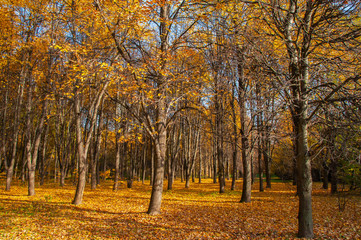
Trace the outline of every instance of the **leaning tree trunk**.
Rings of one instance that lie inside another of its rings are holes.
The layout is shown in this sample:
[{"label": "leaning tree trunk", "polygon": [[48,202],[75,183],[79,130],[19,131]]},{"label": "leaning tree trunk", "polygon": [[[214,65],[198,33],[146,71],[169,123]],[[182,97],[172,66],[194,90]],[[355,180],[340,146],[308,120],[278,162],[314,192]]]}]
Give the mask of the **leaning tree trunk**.
[{"label": "leaning tree trunk", "polygon": [[96,189],[98,181],[97,174],[97,170],[99,170],[98,166],[100,154],[101,141],[102,139],[101,135],[103,126],[102,109],[100,111],[99,118],[99,120],[100,118],[98,127],[97,125],[94,126],[95,136],[94,143],[92,147],[92,153],[91,176],[91,188],[92,190]]},{"label": "leaning tree trunk", "polygon": [[78,205],[82,203],[83,194],[85,187],[86,182],[87,162],[87,153],[85,150],[85,148],[82,137],[81,117],[80,104],[80,100],[76,92],[75,96],[75,100],[74,104],[75,104],[76,126],[76,130],[77,148],[79,165],[78,168],[78,175],[77,186],[75,195],[74,199],[72,203],[76,205]]},{"label": "leaning tree trunk", "polygon": [[82,203],[82,200],[86,182],[86,175],[88,166],[87,157],[89,148],[93,134],[94,130],[94,126],[96,123],[96,118],[99,107],[103,97],[107,88],[111,81],[107,81],[102,88],[97,94],[95,99],[94,99],[90,108],[90,124],[89,131],[85,139],[82,132],[82,122],[80,105],[81,105],[79,86],[77,86],[73,89],[75,90],[74,97],[74,108],[76,121],[76,133],[77,147],[79,160],[78,179],[76,191],[74,199],[72,203],[78,205]]}]

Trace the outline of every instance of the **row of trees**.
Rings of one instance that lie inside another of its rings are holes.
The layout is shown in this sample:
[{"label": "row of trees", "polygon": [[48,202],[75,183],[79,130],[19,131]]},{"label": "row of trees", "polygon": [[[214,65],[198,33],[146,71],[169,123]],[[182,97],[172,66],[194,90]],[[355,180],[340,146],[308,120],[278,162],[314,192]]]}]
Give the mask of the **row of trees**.
[{"label": "row of trees", "polygon": [[294,178],[299,198],[299,237],[313,237],[312,208],[312,175],[322,177],[326,189],[331,178],[331,192],[337,192],[337,181],[341,180],[355,188],[360,186],[360,41],[361,28],[359,0],[298,0],[205,1],[185,0],[78,1],[28,0],[9,1],[1,0],[0,70],[1,132],[0,169],[6,171],[6,190],[10,190],[14,173],[27,178],[30,196],[35,194],[36,170],[41,184],[51,173],[64,186],[65,179],[71,175],[77,187],[73,203],[80,205],[88,176],[93,190],[110,171],[117,191],[120,177],[127,178],[129,188],[134,178],[151,179],[152,191],[148,214],[160,214],[164,177],[168,178],[168,189],[172,189],[173,178],[179,176],[185,179],[185,186],[189,188],[191,176],[212,176],[219,184],[221,193],[225,191],[225,179],[232,175],[232,191],[239,176],[243,177],[242,203],[251,201],[251,190],[256,171],[259,177],[260,190],[263,191],[263,173],[265,173],[267,187],[271,187],[271,161],[273,172]]}]

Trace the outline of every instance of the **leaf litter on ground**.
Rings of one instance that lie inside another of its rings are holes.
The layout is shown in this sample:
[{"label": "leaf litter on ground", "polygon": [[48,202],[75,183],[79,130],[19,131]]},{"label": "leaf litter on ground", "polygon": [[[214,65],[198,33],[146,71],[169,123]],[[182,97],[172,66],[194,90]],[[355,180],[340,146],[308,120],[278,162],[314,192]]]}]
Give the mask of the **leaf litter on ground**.
[{"label": "leaf litter on ground", "polygon": [[[126,188],[126,183],[121,184],[121,190],[113,191],[111,181],[102,182],[100,186],[95,190],[86,189],[82,204],[78,206],[71,205],[71,201],[76,187],[71,184],[60,188],[55,182],[36,187],[36,196],[28,197],[26,185],[16,182],[9,193],[0,189],[0,239],[266,239],[296,239],[297,225],[298,199],[295,193],[295,187],[283,182],[272,183],[272,189],[267,189],[263,192],[258,191],[256,182],[253,186],[251,203],[240,203],[242,182],[238,181],[236,191],[227,190],[223,195],[218,193],[218,184],[214,184],[211,179],[203,179],[201,183],[192,183],[190,188],[186,189],[181,181],[176,180],[172,190],[163,192],[162,209],[162,214],[154,216],[146,214],[151,192],[149,181],[144,184],[135,181],[131,189]],[[348,196],[346,208],[343,212],[338,210],[338,196],[333,196],[326,190],[322,190],[319,184],[315,182],[313,194],[313,210],[315,239],[361,239],[361,195]],[[229,181],[226,186],[231,186]]]}]

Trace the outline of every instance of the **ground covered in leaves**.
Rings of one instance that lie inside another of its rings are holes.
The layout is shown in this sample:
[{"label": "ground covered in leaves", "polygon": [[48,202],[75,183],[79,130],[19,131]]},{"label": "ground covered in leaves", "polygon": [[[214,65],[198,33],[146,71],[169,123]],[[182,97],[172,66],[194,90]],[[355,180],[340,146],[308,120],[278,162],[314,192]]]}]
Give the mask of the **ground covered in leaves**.
[{"label": "ground covered in leaves", "polygon": [[[161,215],[151,216],[146,214],[152,189],[148,183],[135,182],[132,189],[127,189],[123,182],[119,191],[113,193],[111,181],[102,183],[97,190],[91,190],[87,187],[82,204],[77,207],[71,204],[75,190],[74,186],[70,185],[61,188],[55,182],[36,187],[36,197],[27,197],[27,188],[25,184],[15,183],[10,192],[5,192],[2,186],[0,192],[0,239],[259,239],[268,238],[291,239],[296,237],[297,227],[297,212],[298,204],[295,195],[295,188],[288,183],[273,183],[272,189],[267,189],[262,193],[257,190],[257,183],[255,183],[251,203],[239,203],[241,196],[241,183],[237,182],[237,191],[228,191],[223,194],[218,194],[218,184],[213,184],[209,178],[201,183],[192,183],[190,189],[185,189],[184,184],[176,180],[173,190],[164,192]],[[338,205],[339,200],[338,196],[332,196],[325,190],[321,190],[319,185],[315,183],[313,195],[314,224],[315,238],[320,239],[361,239],[361,195],[347,196],[345,210],[341,212]],[[228,188],[231,183],[227,182]]]}]

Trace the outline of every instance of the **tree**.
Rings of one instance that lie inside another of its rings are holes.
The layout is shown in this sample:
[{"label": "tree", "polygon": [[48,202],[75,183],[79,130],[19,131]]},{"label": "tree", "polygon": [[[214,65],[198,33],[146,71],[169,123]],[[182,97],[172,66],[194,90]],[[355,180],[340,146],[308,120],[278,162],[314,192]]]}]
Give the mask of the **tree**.
[{"label": "tree", "polygon": [[[355,1],[349,1],[346,7],[343,1],[335,1],[331,2],[317,1],[280,1],[255,1],[262,10],[265,15],[264,20],[275,37],[275,43],[281,43],[286,54],[285,59],[288,66],[287,70],[282,71],[285,77],[283,84],[286,84],[287,88],[285,93],[287,97],[294,127],[295,141],[295,150],[297,166],[297,181],[299,200],[299,213],[298,217],[299,223],[298,236],[302,237],[313,238],[312,199],[311,195],[312,189],[311,164],[309,155],[308,136],[308,124],[310,120],[320,107],[316,107],[309,113],[309,101],[311,97],[310,89],[312,78],[310,74],[314,61],[324,62],[322,60],[334,61],[335,56],[342,57],[342,43],[352,48],[354,39],[360,37],[360,28],[354,25],[353,15],[359,8],[359,4]],[[334,88],[324,99],[332,95],[347,82],[354,78],[354,75],[347,80],[340,83],[339,87]],[[337,49],[320,60],[317,56],[319,52],[325,53],[326,48],[333,49]],[[330,34],[326,35],[324,30],[327,29]],[[273,68],[272,71],[279,76],[277,71]]]}]

